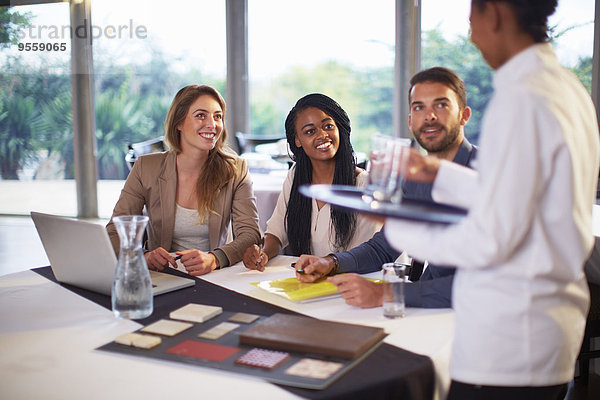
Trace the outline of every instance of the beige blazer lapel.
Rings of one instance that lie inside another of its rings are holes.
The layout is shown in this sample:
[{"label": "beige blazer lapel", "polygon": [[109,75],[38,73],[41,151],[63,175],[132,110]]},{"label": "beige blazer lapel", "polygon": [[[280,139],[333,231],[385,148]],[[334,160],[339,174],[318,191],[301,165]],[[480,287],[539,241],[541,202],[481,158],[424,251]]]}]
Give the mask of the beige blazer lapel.
[{"label": "beige blazer lapel", "polygon": [[161,246],[169,251],[171,247],[172,239],[174,230],[176,206],[177,177],[176,166],[176,155],[173,151],[165,161],[166,164],[158,180],[158,189],[160,198],[161,210],[161,219],[162,223],[161,230]]},{"label": "beige blazer lapel", "polygon": [[227,234],[223,228],[225,216],[229,217],[229,211],[225,209],[224,198],[223,194],[228,190],[228,185],[220,190],[215,200],[213,207],[215,212],[211,212],[209,216],[208,226],[209,230],[209,246],[211,250],[213,250],[221,245],[226,242],[220,237]]}]

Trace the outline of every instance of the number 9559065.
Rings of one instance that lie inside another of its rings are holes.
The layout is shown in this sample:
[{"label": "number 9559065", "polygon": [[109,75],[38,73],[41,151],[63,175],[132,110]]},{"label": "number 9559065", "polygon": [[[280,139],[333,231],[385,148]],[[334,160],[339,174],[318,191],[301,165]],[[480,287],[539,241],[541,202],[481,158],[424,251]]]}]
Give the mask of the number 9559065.
[{"label": "number 9559065", "polygon": [[18,43],[17,47],[19,51],[66,51],[67,47],[66,43]]}]

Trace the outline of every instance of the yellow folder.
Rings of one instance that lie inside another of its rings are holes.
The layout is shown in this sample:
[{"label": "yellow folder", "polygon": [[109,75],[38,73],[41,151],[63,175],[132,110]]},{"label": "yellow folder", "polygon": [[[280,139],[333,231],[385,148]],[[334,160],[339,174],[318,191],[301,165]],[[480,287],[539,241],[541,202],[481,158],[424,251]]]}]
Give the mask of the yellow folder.
[{"label": "yellow folder", "polygon": [[[305,302],[315,300],[319,300],[335,296],[339,294],[336,286],[326,280],[322,280],[314,283],[306,283],[300,282],[296,277],[290,278],[252,283],[262,289],[274,294],[278,295],[295,302]],[[374,282],[380,283],[381,281],[377,279],[368,279]]]}]

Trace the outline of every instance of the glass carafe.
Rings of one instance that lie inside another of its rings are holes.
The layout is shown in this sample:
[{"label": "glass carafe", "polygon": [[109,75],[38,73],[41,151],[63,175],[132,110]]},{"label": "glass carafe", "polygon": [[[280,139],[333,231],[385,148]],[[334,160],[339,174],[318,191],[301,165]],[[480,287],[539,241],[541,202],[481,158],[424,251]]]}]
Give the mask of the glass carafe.
[{"label": "glass carafe", "polygon": [[152,314],[153,306],[152,283],[142,249],[142,241],[145,229],[149,219],[147,216],[135,215],[114,216],[113,220],[120,238],[120,251],[112,288],[112,310],[116,317],[131,319],[139,319],[144,318]]}]

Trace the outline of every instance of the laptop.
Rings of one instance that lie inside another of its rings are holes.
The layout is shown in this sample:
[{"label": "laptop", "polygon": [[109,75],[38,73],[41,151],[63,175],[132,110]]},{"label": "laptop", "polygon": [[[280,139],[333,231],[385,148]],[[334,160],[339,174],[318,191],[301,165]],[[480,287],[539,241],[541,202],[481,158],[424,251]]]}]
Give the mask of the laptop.
[{"label": "laptop", "polygon": [[[52,271],[59,282],[68,284],[106,295],[111,295],[112,286],[117,259],[104,226],[89,222],[31,211],[31,215],[51,265]],[[195,280],[149,270],[153,286],[153,296],[195,285]]]}]

